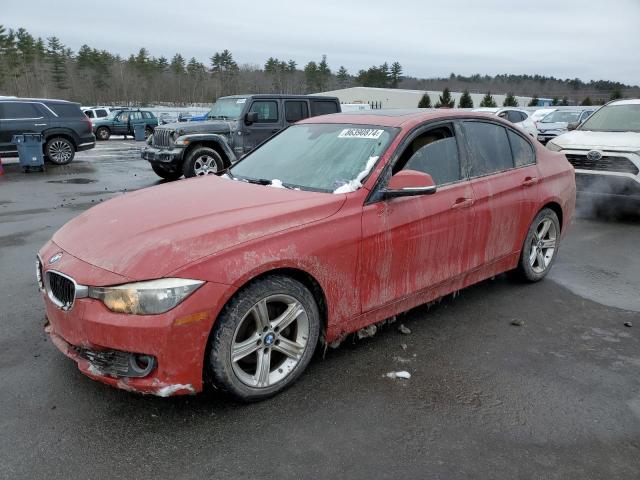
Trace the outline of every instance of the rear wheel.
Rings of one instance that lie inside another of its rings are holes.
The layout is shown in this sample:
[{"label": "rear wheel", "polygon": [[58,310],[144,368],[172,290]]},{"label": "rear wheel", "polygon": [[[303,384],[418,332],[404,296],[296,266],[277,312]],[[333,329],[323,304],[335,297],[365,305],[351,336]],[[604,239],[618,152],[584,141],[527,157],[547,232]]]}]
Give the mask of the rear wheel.
[{"label": "rear wheel", "polygon": [[63,137],[54,137],[47,141],[45,148],[45,152],[49,160],[53,163],[59,165],[65,165],[69,163],[73,160],[75,153],[75,147],[71,141]]},{"label": "rear wheel", "polygon": [[104,141],[109,140],[111,133],[109,128],[105,127],[99,127],[96,131],[96,138],[99,140]]},{"label": "rear wheel", "polygon": [[209,346],[208,364],[215,386],[244,401],[257,401],[278,393],[292,384],[307,366],[312,356],[319,337],[320,319],[318,308],[311,292],[299,282],[286,276],[272,275],[255,281],[242,290],[225,306],[214,327]]},{"label": "rear wheel", "polygon": [[547,275],[554,261],[559,247],[560,235],[560,224],[556,213],[552,210],[548,208],[544,208],[535,218],[531,225],[524,243],[521,254],[519,264],[516,270],[517,275],[522,279],[531,282],[539,281]]},{"label": "rear wheel", "polygon": [[196,147],[188,156],[184,163],[183,170],[184,176],[188,178],[196,176],[202,176],[210,174],[219,174],[224,168],[224,162],[218,153],[210,147]]},{"label": "rear wheel", "polygon": [[182,172],[179,170],[171,170],[164,167],[160,165],[155,164],[151,164],[153,171],[160,177],[166,180],[177,180],[182,176]]}]

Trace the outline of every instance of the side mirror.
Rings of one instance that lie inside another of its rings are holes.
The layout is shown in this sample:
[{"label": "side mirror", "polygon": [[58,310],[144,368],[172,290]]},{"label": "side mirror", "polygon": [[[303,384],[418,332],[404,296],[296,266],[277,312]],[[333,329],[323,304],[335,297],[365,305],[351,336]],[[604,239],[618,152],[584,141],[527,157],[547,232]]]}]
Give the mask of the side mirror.
[{"label": "side mirror", "polygon": [[245,123],[246,125],[250,125],[257,122],[258,120],[258,113],[256,112],[248,112],[245,116]]},{"label": "side mirror", "polygon": [[393,198],[398,197],[435,194],[437,188],[435,183],[430,174],[413,170],[402,170],[391,177],[384,193],[384,198]]},{"label": "side mirror", "polygon": [[568,131],[571,131],[577,129],[580,124],[580,122],[570,122],[572,123],[568,123],[567,127]]}]

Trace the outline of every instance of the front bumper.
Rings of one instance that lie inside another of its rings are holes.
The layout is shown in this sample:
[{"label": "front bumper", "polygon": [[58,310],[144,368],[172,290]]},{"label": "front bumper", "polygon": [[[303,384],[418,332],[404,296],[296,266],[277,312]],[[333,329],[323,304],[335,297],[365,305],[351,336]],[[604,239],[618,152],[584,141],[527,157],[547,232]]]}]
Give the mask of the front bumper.
[{"label": "front bumper", "polygon": [[142,147],[141,154],[142,158],[152,163],[177,166],[182,163],[185,149],[183,148],[159,148],[151,146]]},{"label": "front bumper", "polygon": [[[131,315],[114,313],[106,308],[101,301],[89,298],[76,298],[71,308],[64,310],[55,305],[44,291],[42,295],[49,323],[46,330],[55,346],[67,356],[76,362],[80,371],[94,380],[129,391],[165,396],[197,393],[202,390],[204,358],[210,331],[220,309],[228,286],[207,282],[179,305],[168,312],[158,315]],[[73,278],[79,283],[91,284],[91,276],[96,280],[92,283],[114,284],[130,280],[123,277],[119,280],[111,273],[85,263],[63,251],[62,259],[50,267],[47,262],[43,262],[43,274],[52,268]],[[114,374],[113,369],[105,368],[104,359],[113,351],[151,356],[155,359],[154,368],[145,377],[138,377]],[[40,258],[47,259],[62,250],[50,241],[40,252]]]},{"label": "front bumper", "polygon": [[640,176],[623,173],[600,172],[587,170],[576,169],[576,186],[579,194],[598,195],[598,196],[614,198],[626,198],[640,201]]}]

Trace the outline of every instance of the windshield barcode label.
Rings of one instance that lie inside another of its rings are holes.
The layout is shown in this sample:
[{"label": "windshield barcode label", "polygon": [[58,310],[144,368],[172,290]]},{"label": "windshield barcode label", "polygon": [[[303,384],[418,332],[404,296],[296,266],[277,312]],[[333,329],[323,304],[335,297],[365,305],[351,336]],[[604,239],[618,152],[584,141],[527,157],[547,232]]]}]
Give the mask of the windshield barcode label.
[{"label": "windshield barcode label", "polygon": [[384,132],[384,130],[378,129],[352,128],[349,128],[341,131],[337,138],[357,138],[374,139],[378,139]]}]

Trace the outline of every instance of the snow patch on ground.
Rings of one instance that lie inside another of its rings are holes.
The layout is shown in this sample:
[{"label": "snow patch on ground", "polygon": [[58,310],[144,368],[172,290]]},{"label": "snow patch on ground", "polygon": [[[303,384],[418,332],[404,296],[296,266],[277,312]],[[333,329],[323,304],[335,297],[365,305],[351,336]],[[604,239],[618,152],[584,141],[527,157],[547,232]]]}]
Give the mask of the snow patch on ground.
[{"label": "snow patch on ground", "polygon": [[405,371],[396,371],[394,372],[390,372],[386,374],[386,377],[389,378],[398,379],[396,378],[403,379],[409,379],[411,378],[411,374],[409,372]]},{"label": "snow patch on ground", "polygon": [[335,194],[349,193],[355,191],[362,187],[362,181],[369,173],[375,164],[379,157],[380,156],[371,156],[367,162],[365,169],[358,174],[356,178],[343,185],[339,187],[332,192]]},{"label": "snow patch on ground", "polygon": [[195,393],[195,390],[192,385],[188,384],[176,384],[172,385],[169,385],[158,389],[154,394],[161,397],[166,397],[170,396],[179,391],[186,390],[191,393]]}]

